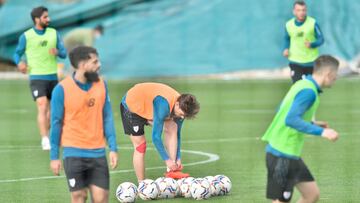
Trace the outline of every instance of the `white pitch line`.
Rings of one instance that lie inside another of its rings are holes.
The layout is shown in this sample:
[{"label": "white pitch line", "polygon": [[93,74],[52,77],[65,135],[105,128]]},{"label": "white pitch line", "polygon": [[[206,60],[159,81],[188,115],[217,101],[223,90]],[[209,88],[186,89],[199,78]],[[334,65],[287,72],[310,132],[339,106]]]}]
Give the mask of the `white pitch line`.
[{"label": "white pitch line", "polygon": [[[220,159],[218,155],[216,154],[209,153],[205,152],[190,150],[181,150],[182,152],[192,154],[209,157],[208,158],[207,160],[199,161],[191,163],[186,163],[182,165],[186,166],[191,166],[209,163],[214,162]],[[46,176],[38,177],[22,178],[16,179],[0,180],[0,183],[7,183],[22,182],[38,180],[45,180],[52,179],[65,178],[65,176],[61,175],[63,176]],[[123,170],[111,171],[110,174],[125,173],[135,171],[132,169],[125,169]],[[153,167],[149,167],[145,170],[150,170],[163,169],[166,167],[164,166],[157,166]],[[131,147],[122,147],[122,149],[134,149]],[[147,148],[150,150],[156,150],[153,148]]]},{"label": "white pitch line", "polygon": [[[240,141],[253,140],[251,139],[257,140],[260,138],[256,137],[240,137],[238,138],[227,138],[213,139],[185,140],[180,142],[183,143],[190,144],[195,143],[210,143],[217,142],[215,143],[222,142],[229,142]],[[23,146],[5,145],[1,146],[0,144],[0,153],[3,152],[7,152],[12,150],[16,151],[21,150],[31,150],[35,149],[41,150],[41,147],[39,146]],[[121,149],[125,146],[125,147],[129,146],[133,146],[132,145],[128,144],[121,145],[120,143],[119,148]],[[151,143],[152,142],[148,143],[151,144]]]}]

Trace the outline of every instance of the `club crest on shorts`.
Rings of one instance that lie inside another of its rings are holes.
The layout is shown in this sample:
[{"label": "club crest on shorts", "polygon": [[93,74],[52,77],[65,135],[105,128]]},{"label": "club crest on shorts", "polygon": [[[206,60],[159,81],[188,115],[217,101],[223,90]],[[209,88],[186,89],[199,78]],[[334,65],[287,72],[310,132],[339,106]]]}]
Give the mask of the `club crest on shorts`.
[{"label": "club crest on shorts", "polygon": [[33,94],[36,98],[38,95],[38,90],[34,90],[33,93]]},{"label": "club crest on shorts", "polygon": [[284,199],[289,199],[291,196],[291,192],[290,191],[287,191],[283,192],[283,195]]},{"label": "club crest on shorts", "polygon": [[74,187],[76,182],[75,179],[76,178],[71,178],[73,179],[69,179],[69,185],[72,187]]},{"label": "club crest on shorts", "polygon": [[136,132],[138,132],[139,128],[139,126],[133,126],[133,130]]}]

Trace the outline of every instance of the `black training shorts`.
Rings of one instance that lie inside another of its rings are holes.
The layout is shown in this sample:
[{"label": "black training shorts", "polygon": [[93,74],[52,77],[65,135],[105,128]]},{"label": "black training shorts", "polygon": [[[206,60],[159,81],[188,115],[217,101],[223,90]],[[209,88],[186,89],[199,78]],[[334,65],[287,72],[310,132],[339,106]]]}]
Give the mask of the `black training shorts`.
[{"label": "black training shorts", "polygon": [[58,83],[58,81],[56,80],[30,80],[30,88],[32,96],[34,100],[34,102],[37,98],[45,96],[49,99],[47,100],[51,100],[51,95],[54,88]]},{"label": "black training shorts", "polygon": [[266,153],[266,164],[268,173],[267,178],[267,189],[266,198],[274,200],[279,200],[283,202],[289,202],[292,196],[294,187],[297,183],[304,182],[310,182],[315,180],[305,164],[302,159],[291,159],[282,157],[278,157],[271,154],[272,153]]},{"label": "black training shorts", "polygon": [[303,79],[304,77],[308,75],[312,75],[313,71],[313,66],[303,66],[299,64],[290,63],[289,65],[291,72],[291,76],[293,84],[294,83],[299,80]]},{"label": "black training shorts", "polygon": [[109,188],[109,171],[107,162],[106,157],[93,158],[75,157],[68,157],[64,159],[64,168],[69,188],[70,192],[80,190],[89,187],[89,185],[95,185],[106,190],[110,189]]},{"label": "black training shorts", "polygon": [[139,136],[144,135],[144,126],[147,125],[148,125],[147,119],[144,118],[136,114],[131,112],[123,106],[122,102],[120,105],[120,108],[123,126],[125,134],[135,136]]}]

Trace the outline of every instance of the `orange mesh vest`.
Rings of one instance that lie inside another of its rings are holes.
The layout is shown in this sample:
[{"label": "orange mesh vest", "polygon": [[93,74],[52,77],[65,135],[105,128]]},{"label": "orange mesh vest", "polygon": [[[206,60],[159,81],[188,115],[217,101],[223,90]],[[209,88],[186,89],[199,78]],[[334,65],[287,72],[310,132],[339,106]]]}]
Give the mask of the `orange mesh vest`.
[{"label": "orange mesh vest", "polygon": [[103,108],[105,103],[106,91],[103,80],[93,83],[91,87],[88,91],[84,91],[77,85],[72,77],[68,77],[60,83],[64,90],[64,115],[61,139],[61,145],[64,147],[73,147],[85,149],[90,149],[105,148],[105,139],[103,127]]},{"label": "orange mesh vest", "polygon": [[169,103],[170,111],[171,112],[175,104],[177,99],[180,95],[177,91],[170,87],[164,84],[156,83],[141,83],[137,84],[128,91],[126,97],[126,104],[131,112],[135,113],[144,118],[151,120],[153,119],[153,101],[156,96],[161,96],[165,98]]}]

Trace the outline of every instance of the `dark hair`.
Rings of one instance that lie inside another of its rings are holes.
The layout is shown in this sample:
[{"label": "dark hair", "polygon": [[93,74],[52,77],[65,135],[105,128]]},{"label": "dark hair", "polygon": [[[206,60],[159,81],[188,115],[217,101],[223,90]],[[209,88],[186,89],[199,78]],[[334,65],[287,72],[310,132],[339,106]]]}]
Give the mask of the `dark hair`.
[{"label": "dark hair", "polygon": [[95,48],[87,46],[79,46],[70,51],[69,56],[71,64],[75,69],[77,69],[80,62],[89,60],[91,58],[90,55],[91,54],[93,54],[98,55],[97,51]]},{"label": "dark hair", "polygon": [[301,0],[296,0],[293,5],[294,8],[296,5],[306,6],[306,5],[305,1]]},{"label": "dark hair", "polygon": [[99,31],[102,35],[104,32],[104,27],[100,24],[98,25],[93,29]]},{"label": "dark hair", "polygon": [[197,113],[198,113],[200,109],[200,105],[195,96],[190,94],[181,94],[179,98],[176,100],[179,102],[179,106],[180,108],[184,113],[185,114],[184,117],[190,119],[194,118]]},{"label": "dark hair", "polygon": [[314,73],[319,72],[320,72],[324,69],[328,69],[329,68],[333,71],[337,71],[339,66],[339,61],[335,58],[329,55],[321,55],[315,60],[314,65]]},{"label": "dark hair", "polygon": [[48,12],[48,9],[47,8],[43,6],[38,6],[40,7],[33,8],[33,10],[31,12],[31,17],[34,23],[35,23],[35,18],[40,18],[44,12]]}]

